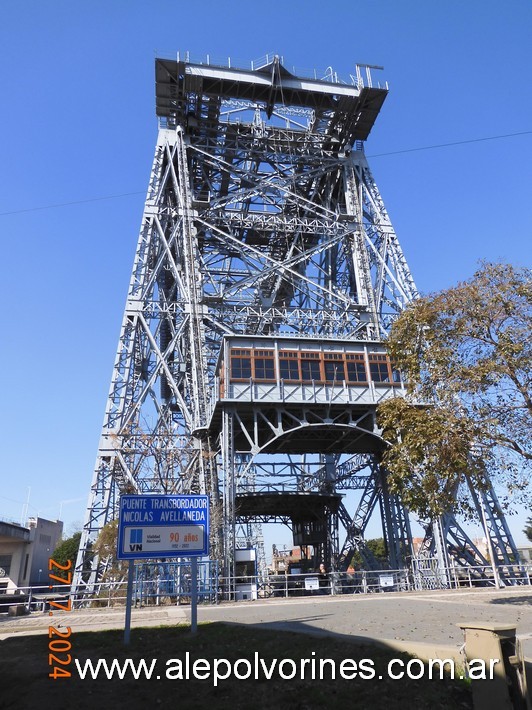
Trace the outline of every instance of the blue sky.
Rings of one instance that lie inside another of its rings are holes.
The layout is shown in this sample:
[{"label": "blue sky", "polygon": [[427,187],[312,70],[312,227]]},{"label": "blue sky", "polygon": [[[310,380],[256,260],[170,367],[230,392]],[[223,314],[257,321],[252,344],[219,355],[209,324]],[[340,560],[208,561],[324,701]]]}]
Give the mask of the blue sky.
[{"label": "blue sky", "polygon": [[[0,442],[0,517],[19,520],[29,492],[29,514],[64,518],[67,528],[83,520],[157,131],[154,103],[154,56],[188,50],[195,56],[248,61],[272,52],[283,55],[286,65],[325,71],[331,65],[341,77],[353,72],[356,61],[385,66],[379,77],[389,82],[390,93],[365,148],[370,163],[419,289],[424,292],[442,289],[472,275],[480,258],[530,266],[532,211],[529,168],[532,163],[532,95],[530,88],[532,5],[526,0],[440,0],[315,0],[190,3],[166,0],[95,0],[79,2],[29,0],[3,5],[0,33],[2,94],[0,221],[3,264],[0,291],[2,315]],[[409,152],[398,151],[518,133],[523,135]],[[509,522],[518,542],[522,542],[523,513]]]}]

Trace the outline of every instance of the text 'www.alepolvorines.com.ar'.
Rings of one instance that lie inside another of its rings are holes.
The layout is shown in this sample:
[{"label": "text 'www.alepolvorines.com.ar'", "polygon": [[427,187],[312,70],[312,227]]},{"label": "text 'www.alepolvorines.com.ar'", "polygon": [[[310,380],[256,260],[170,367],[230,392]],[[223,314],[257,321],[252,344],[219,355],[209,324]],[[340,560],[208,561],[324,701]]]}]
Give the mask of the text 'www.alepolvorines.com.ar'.
[{"label": "text 'www.alepolvorines.com.ar'", "polygon": [[[327,658],[318,658],[313,651],[310,657],[296,660],[285,658],[263,659],[257,651],[252,660],[243,658],[232,661],[222,658],[209,659],[203,658],[192,659],[187,651],[183,659],[170,659],[164,662],[164,668],[155,658],[148,662],[144,659],[99,659],[95,661],[74,659],[79,678],[84,680],[132,678],[136,680],[206,680],[217,686],[220,682],[233,678],[237,680],[291,680],[297,678],[303,680],[381,680],[385,678],[393,680],[408,679],[412,680],[454,678],[465,678],[465,671],[450,658],[421,660],[414,658],[407,660],[393,658],[387,664],[385,674],[378,674],[373,660],[369,658],[355,660],[348,658],[338,661]],[[500,663],[500,659],[471,659],[468,663],[467,676],[472,679],[493,679],[496,665]]]}]

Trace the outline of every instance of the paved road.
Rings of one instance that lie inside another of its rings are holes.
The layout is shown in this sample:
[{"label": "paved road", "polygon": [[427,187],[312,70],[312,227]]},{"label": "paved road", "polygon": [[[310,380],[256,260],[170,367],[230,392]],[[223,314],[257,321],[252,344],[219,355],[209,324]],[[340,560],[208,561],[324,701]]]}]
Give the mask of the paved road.
[{"label": "paved road", "polygon": [[415,644],[458,648],[463,642],[463,633],[457,624],[466,622],[485,623],[500,623],[515,626],[526,656],[532,660],[532,588],[523,589],[448,591],[395,594],[377,594],[303,598],[299,600],[276,600],[200,609],[199,620],[215,620],[256,624],[279,628],[316,633],[328,633],[366,638],[391,642],[393,646],[408,648]]},{"label": "paved road", "polygon": [[[464,622],[501,623],[516,626],[526,657],[532,661],[532,587],[497,590],[482,589],[384,594],[325,596],[224,603],[217,606],[199,606],[198,621],[221,621],[233,623],[260,624],[264,627],[318,634],[324,633],[383,642],[419,653],[419,648],[425,646],[425,652],[430,656],[430,650],[458,649],[463,641],[463,634],[456,624]],[[84,610],[67,613],[55,612],[53,622],[79,631],[124,627],[124,608]],[[160,606],[133,610],[132,625],[136,626],[187,623],[190,617],[190,608],[180,606]],[[11,618],[0,615],[0,640],[16,634],[47,633],[51,620],[47,613],[34,613],[27,617]]]}]

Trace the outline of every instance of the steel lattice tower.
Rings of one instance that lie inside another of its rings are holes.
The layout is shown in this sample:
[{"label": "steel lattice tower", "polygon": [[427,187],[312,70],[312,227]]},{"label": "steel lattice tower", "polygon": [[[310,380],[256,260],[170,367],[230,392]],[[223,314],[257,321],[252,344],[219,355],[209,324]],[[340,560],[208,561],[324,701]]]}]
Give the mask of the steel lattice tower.
[{"label": "steel lattice tower", "polygon": [[[260,524],[275,520],[290,524],[296,542],[335,569],[345,568],[357,548],[369,568],[374,562],[363,538],[370,516],[379,508],[392,568],[404,566],[413,549],[408,512],[387,489],[386,474],[378,462],[384,445],[374,419],[377,404],[405,392],[386,355],[384,342],[393,319],[418,292],[362,149],[387,94],[387,87],[373,86],[369,67],[359,67],[345,84],[331,70],[324,79],[297,76],[286,70],[278,57],[267,57],[249,70],[182,60],[156,59],[156,96],[159,133],[109,394],[74,582],[74,592],[88,591],[99,578],[104,561],[93,561],[89,575],[87,561],[90,547],[105,524],[115,518],[119,493],[208,493],[211,497],[211,556],[223,561],[227,575],[232,571],[235,547],[260,546]],[[427,526],[426,551],[445,563],[450,555],[466,565],[486,560],[452,515]],[[480,496],[472,492],[479,514],[485,510],[499,561],[508,563],[515,549],[492,489]],[[343,504],[342,490],[359,490],[359,501],[353,513]]]}]

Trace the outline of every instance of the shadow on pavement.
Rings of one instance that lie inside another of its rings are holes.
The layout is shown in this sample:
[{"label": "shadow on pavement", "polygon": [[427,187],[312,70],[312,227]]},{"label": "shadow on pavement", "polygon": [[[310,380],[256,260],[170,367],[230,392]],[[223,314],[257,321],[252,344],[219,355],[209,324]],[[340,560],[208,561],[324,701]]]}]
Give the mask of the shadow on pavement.
[{"label": "shadow on pavement", "polygon": [[519,605],[528,606],[532,605],[532,594],[527,596],[520,596],[500,597],[492,600],[488,603],[501,605],[506,604]]}]

